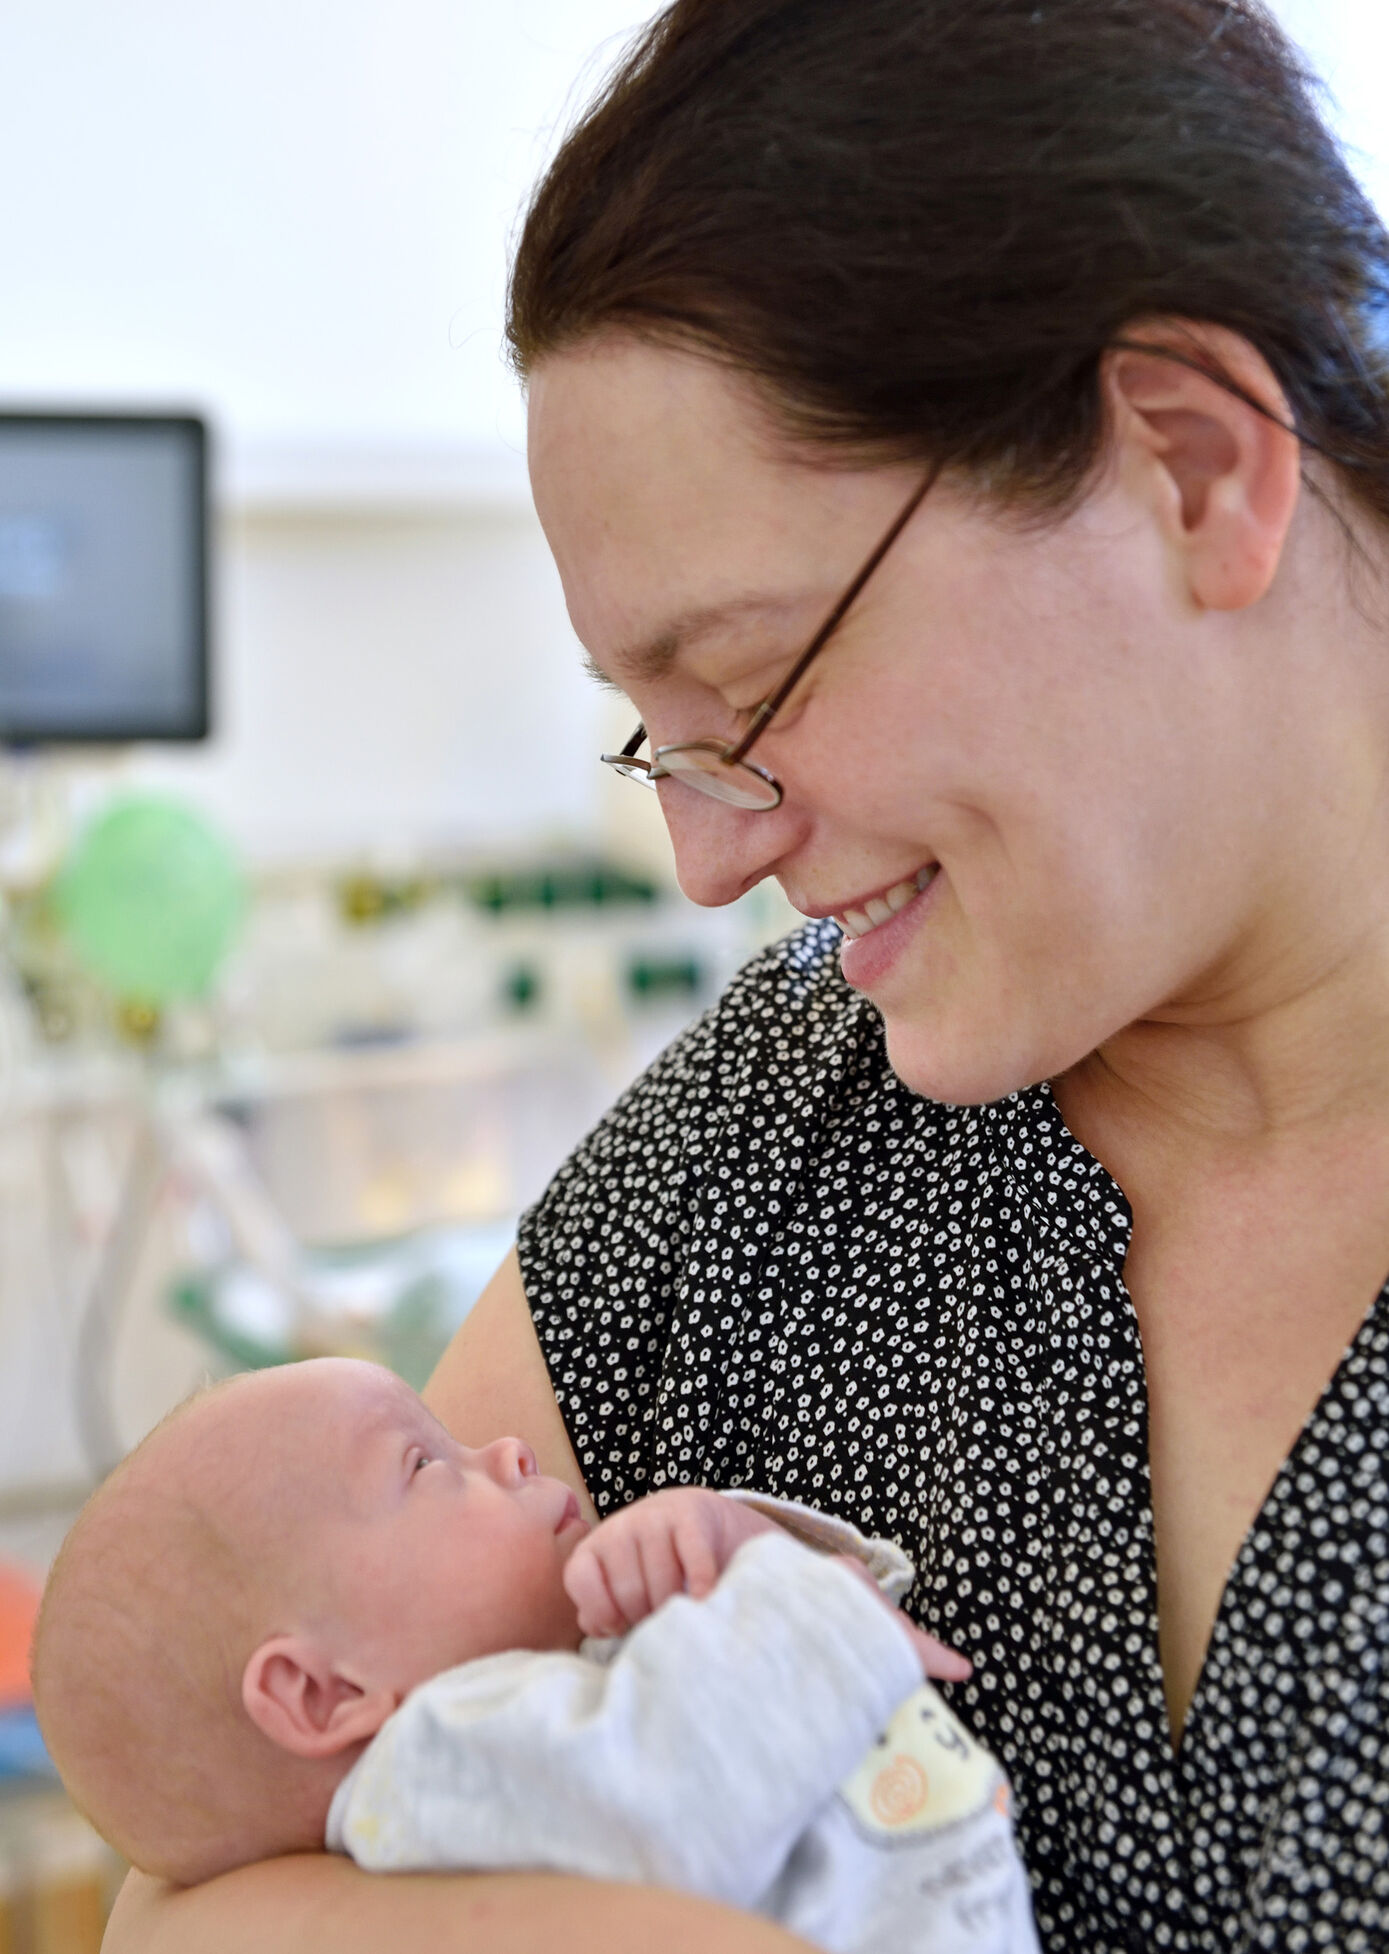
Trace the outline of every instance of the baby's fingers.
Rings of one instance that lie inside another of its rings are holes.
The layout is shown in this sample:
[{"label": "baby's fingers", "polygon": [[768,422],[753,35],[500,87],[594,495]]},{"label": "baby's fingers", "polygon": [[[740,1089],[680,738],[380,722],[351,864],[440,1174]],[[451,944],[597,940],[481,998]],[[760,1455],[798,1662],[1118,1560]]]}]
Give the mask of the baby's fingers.
[{"label": "baby's fingers", "polygon": [[608,1591],[621,1617],[621,1631],[633,1627],[652,1611],[653,1603],[649,1594],[644,1563],[645,1543],[641,1527],[624,1527],[613,1529],[606,1539],[596,1535],[595,1552],[602,1562]]},{"label": "baby's fingers", "polygon": [[972,1673],[972,1662],[917,1626],[883,1594],[864,1565],[853,1556],[842,1555],[837,1557],[853,1576],[870,1589],[881,1604],[891,1612],[911,1642],[925,1676],[934,1680],[967,1681]]},{"label": "baby's fingers", "polygon": [[669,1526],[648,1528],[637,1535],[637,1543],[643,1575],[646,1614],[652,1612],[673,1596],[683,1591],[685,1580],[675,1538]]},{"label": "baby's fingers", "polygon": [[902,1623],[917,1653],[924,1676],[936,1680],[967,1681],[972,1673],[972,1664],[969,1659],[911,1623],[902,1615]]},{"label": "baby's fingers", "polygon": [[702,1516],[690,1514],[676,1526],[673,1543],[673,1558],[678,1559],[678,1571],[673,1592],[682,1589],[693,1598],[701,1599],[713,1590],[722,1571],[718,1549]]},{"label": "baby's fingers", "polygon": [[624,1633],[626,1625],[618,1605],[609,1587],[603,1560],[593,1546],[593,1535],[578,1544],[570,1556],[563,1572],[563,1584],[576,1609],[579,1629],[585,1636],[602,1637]]}]

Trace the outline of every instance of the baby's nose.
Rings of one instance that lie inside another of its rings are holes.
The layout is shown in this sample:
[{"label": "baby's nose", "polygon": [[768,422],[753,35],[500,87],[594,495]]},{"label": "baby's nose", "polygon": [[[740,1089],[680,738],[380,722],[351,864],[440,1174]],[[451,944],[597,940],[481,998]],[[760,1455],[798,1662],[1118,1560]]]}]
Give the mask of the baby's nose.
[{"label": "baby's nose", "polygon": [[536,1475],[538,1470],[536,1459],[530,1447],[520,1438],[508,1437],[494,1441],[486,1450],[489,1469],[502,1485],[516,1485],[527,1477]]}]

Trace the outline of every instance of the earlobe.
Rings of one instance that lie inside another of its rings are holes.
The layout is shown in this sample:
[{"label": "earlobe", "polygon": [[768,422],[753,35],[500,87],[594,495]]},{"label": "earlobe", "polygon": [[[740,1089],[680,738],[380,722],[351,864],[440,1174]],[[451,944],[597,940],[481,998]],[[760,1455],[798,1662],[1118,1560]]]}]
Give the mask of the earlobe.
[{"label": "earlobe", "polygon": [[252,1721],[273,1742],[290,1753],[307,1758],[331,1757],[374,1736],[397,1705],[390,1690],[365,1688],[336,1667],[326,1652],[307,1636],[283,1635],[267,1639],[248,1659],[242,1678],[242,1702]]},{"label": "earlobe", "polygon": [[[1240,610],[1266,595],[1275,577],[1300,495],[1302,459],[1288,404],[1266,361],[1248,342],[1230,331],[1178,321],[1155,321],[1131,328],[1107,358],[1105,374],[1110,409],[1118,435],[1137,449],[1155,486],[1159,512],[1182,559],[1190,594],[1203,610]],[[1210,376],[1222,374],[1248,398]]]}]

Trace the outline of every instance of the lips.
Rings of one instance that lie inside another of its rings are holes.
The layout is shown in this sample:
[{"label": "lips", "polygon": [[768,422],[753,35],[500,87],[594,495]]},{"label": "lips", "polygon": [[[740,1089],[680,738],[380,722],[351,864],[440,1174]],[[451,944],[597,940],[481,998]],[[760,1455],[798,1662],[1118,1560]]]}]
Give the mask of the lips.
[{"label": "lips", "polygon": [[833,917],[849,942],[858,940],[889,921],[928,887],[939,871],[939,863],[923,865],[914,875],[867,899],[860,905],[848,907]]},{"label": "lips", "polygon": [[560,1533],[567,1526],[581,1517],[579,1503],[576,1495],[571,1490],[568,1494],[564,1505],[555,1526],[556,1534]]}]

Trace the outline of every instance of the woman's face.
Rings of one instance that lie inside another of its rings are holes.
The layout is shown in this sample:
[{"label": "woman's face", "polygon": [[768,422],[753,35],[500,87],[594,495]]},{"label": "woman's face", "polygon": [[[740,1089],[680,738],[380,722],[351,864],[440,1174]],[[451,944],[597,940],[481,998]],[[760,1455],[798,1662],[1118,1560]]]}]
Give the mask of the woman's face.
[{"label": "woman's face", "polygon": [[[699,904],[723,904],[773,874],[797,909],[863,926],[891,892],[890,918],[844,946],[844,975],[882,1010],[893,1067],[915,1089],[954,1103],[982,1102],[1066,1069],[1134,1020],[1218,991],[1273,884],[1275,839],[1248,699],[1224,649],[1229,619],[1213,620],[1190,597],[1169,539],[1120,461],[1065,522],[1027,528],[944,481],[930,493],[835,636],[752,753],[784,783],[784,804],[769,813],[740,812],[668,780],[660,788],[683,890]],[[532,377],[530,454],[536,504],[560,571],[572,620],[595,665],[629,696],[656,744],[735,734],[785,673],[920,478],[912,467],[830,467],[779,451],[747,385],[703,359],[613,336],[548,359]]]}]

